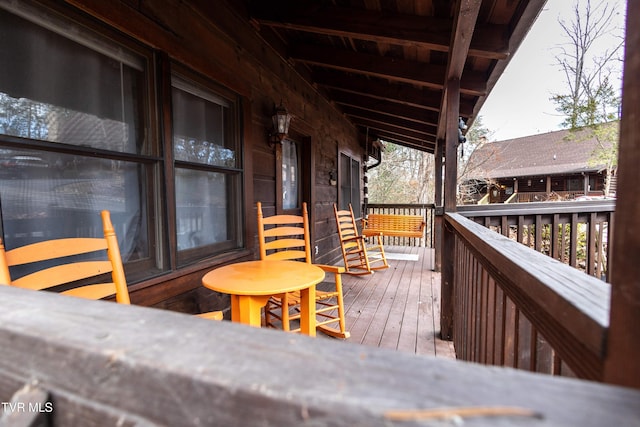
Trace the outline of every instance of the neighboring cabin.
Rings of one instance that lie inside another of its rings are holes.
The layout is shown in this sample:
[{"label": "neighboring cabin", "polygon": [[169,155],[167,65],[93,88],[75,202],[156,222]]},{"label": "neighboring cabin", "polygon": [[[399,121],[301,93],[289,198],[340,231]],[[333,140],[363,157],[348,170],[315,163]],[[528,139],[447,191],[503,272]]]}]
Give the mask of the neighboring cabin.
[{"label": "neighboring cabin", "polygon": [[601,144],[590,130],[583,130],[573,132],[566,130],[482,144],[472,153],[461,188],[464,204],[475,203],[533,202],[563,200],[573,200],[582,196],[602,197],[615,195],[615,173],[612,177],[609,194],[605,194],[606,166],[594,160],[594,153],[601,148]]}]

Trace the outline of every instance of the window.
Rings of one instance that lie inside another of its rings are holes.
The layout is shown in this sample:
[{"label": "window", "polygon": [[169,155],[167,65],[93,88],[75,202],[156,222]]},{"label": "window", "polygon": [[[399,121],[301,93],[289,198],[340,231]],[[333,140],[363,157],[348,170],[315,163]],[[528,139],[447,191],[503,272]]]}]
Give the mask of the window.
[{"label": "window", "polygon": [[235,102],[181,76],[175,74],[172,79],[173,125],[173,146],[175,159],[176,221],[178,260],[182,264],[233,248],[241,246],[241,189],[242,177],[239,167],[239,143],[235,127],[237,110]]},{"label": "window", "polygon": [[[102,235],[100,210],[110,209],[119,240],[123,259],[131,264],[144,261],[144,270],[149,271],[154,268],[150,251],[155,239],[149,215],[150,189],[155,178],[154,151],[148,143],[148,82],[147,57],[77,25],[52,12],[33,11],[28,3],[14,3],[0,7],[0,39],[4,40],[0,54],[0,122],[0,196],[2,203],[3,230],[6,246],[10,248],[47,238]],[[3,7],[15,8],[16,15]]]},{"label": "window", "polygon": [[297,144],[291,140],[285,139],[282,143],[282,185],[283,209],[294,209],[300,207],[299,199],[300,197],[300,181],[299,152]]},{"label": "window", "polygon": [[603,191],[604,191],[605,177],[603,174],[590,174],[588,180],[589,178],[589,184],[588,182],[589,187],[588,190],[592,192]]},{"label": "window", "polygon": [[351,203],[355,217],[361,217],[360,180],[360,162],[341,152],[340,158],[339,181],[340,185],[338,198],[340,209],[347,209]]},{"label": "window", "polygon": [[568,178],[566,182],[566,190],[569,191],[583,191],[584,189],[584,178],[582,177],[575,177],[573,178]]}]

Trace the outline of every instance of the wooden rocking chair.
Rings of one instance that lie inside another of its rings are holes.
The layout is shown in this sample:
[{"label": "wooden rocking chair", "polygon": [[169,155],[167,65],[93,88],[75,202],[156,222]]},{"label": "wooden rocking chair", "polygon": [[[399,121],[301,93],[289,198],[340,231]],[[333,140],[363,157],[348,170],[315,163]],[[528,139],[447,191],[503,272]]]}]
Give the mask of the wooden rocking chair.
[{"label": "wooden rocking chair", "polygon": [[359,234],[353,210],[351,205],[349,205],[349,210],[338,210],[334,203],[334,210],[342,252],[345,268],[347,274],[358,275],[370,274],[375,270],[385,269],[389,267],[385,254],[381,234],[369,236],[370,242],[363,236]]},{"label": "wooden rocking chair", "polygon": [[[257,206],[259,248],[261,259],[290,260],[312,263],[311,258],[310,240],[307,205],[303,202],[302,215],[276,215],[268,217],[263,217],[262,206],[258,201]],[[332,337],[348,339],[350,334],[346,329],[345,323],[341,273],[345,271],[343,267],[317,264],[326,272],[333,273],[336,287],[329,291],[316,290],[316,303],[317,329]],[[270,327],[276,327],[280,326],[283,330],[297,332],[299,328],[291,329],[290,321],[299,319],[299,305],[300,297],[298,292],[272,296],[265,307],[265,326]],[[290,314],[290,308],[295,308],[295,314]]]},{"label": "wooden rocking chair", "polygon": [[[43,290],[80,281],[81,285],[65,290],[61,294],[96,300],[115,295],[116,303],[130,304],[130,298],[117,239],[110,217],[110,211],[102,210],[101,215],[104,237],[90,238],[66,238],[41,241],[6,251],[3,243],[0,238],[0,285],[8,285],[35,290]],[[39,266],[45,261],[46,266],[16,279],[11,278],[10,267],[25,265]],[[222,320],[222,312],[216,311],[196,315],[203,318],[214,320]],[[93,280],[108,273],[112,274],[97,283]],[[83,284],[90,280],[92,284]]]}]

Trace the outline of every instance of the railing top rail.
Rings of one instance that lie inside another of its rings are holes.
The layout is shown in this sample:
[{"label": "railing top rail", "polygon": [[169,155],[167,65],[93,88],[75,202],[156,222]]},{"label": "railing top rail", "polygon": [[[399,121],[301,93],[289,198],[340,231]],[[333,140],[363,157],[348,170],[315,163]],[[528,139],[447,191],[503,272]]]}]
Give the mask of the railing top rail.
[{"label": "railing top rail", "polygon": [[577,425],[586,427],[608,425],[613,418],[636,426],[640,421],[640,391],[588,382],[580,382],[580,393],[575,393],[577,381],[441,359],[430,358],[245,326],[228,322],[216,322],[161,310],[97,301],[89,301],[53,294],[0,286],[0,395],[5,402],[24,381],[51,393],[57,422],[60,426],[80,412],[87,423],[105,424],[104,411],[118,415],[120,424],[132,419],[147,421],[144,425],[213,425],[236,426],[269,425],[284,427],[304,425],[361,426],[405,426],[403,417],[420,416],[443,421],[442,406],[449,410],[448,415],[462,409],[473,412],[473,408],[523,408],[519,416],[496,413],[489,417],[474,418],[474,426],[495,426],[497,417],[510,417],[501,424],[530,426]]},{"label": "railing top rail", "polygon": [[445,215],[447,221],[466,242],[511,298],[518,302],[520,308],[555,348],[563,348],[573,351],[582,347],[591,354],[592,359],[601,361],[609,322],[610,296],[611,289],[610,285],[493,231],[466,218],[460,214],[449,214]]},{"label": "railing top rail", "polygon": [[403,204],[397,203],[399,204],[391,203],[383,204],[371,203],[367,203],[368,208],[417,208],[432,209],[436,206],[432,203],[418,204]]},{"label": "railing top rail", "polygon": [[546,202],[518,203],[512,203],[506,206],[502,204],[470,205],[458,206],[456,211],[466,217],[487,216],[531,215],[539,215],[563,213],[611,212],[615,211],[615,200],[599,200],[597,201]]}]

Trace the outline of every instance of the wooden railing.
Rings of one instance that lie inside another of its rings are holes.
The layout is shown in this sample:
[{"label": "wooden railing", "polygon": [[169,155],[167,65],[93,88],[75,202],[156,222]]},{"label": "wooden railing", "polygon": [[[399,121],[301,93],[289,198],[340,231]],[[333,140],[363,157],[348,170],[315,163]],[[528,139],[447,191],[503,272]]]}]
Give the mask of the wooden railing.
[{"label": "wooden railing", "polygon": [[453,230],[455,241],[453,275],[453,332],[456,354],[459,359],[495,365],[506,366],[537,372],[596,380],[601,380],[603,375],[606,334],[609,322],[610,285],[570,267],[472,221],[459,214],[445,214],[446,228]]},{"label": "wooden railing", "polygon": [[571,426],[638,425],[640,421],[640,391],[599,384],[500,369],[322,339],[244,326],[225,321],[211,321],[162,310],[97,301],[88,301],[55,294],[0,286],[0,424],[10,426],[83,426],[94,425],[161,426],[296,426],[374,427],[463,424],[467,417],[474,426]]},{"label": "wooden railing", "polygon": [[[585,195],[584,189],[579,191],[554,191],[549,193],[545,192],[520,192],[516,193],[516,202],[521,203],[556,201],[565,201],[572,200]],[[591,195],[598,195],[602,196],[602,192],[597,193],[595,192]]]},{"label": "wooden railing", "polygon": [[536,203],[502,205],[458,206],[458,212],[474,221],[523,244],[596,277],[607,280],[609,276],[609,260],[611,256],[615,203],[609,199],[604,201]]},{"label": "wooden railing", "polygon": [[367,214],[375,213],[384,214],[407,215],[422,215],[426,224],[424,236],[420,238],[411,237],[383,236],[383,244],[386,245],[427,247],[434,248],[434,204],[367,204]]}]

